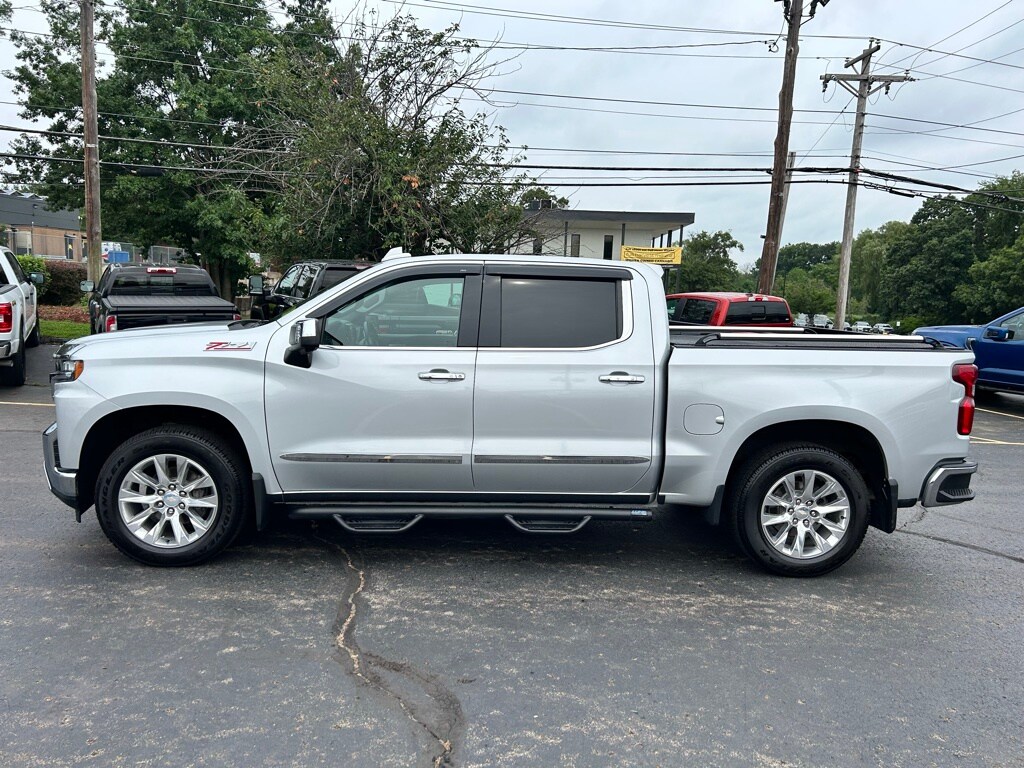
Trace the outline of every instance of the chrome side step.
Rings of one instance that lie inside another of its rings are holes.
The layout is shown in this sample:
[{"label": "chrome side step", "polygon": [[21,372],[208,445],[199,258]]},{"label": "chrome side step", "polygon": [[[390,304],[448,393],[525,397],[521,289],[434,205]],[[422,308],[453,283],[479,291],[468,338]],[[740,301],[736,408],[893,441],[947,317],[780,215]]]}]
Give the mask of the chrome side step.
[{"label": "chrome side step", "polygon": [[523,517],[506,513],[505,518],[514,528],[527,533],[576,533],[593,519],[590,515],[574,518],[569,517],[561,518],[539,517]]}]

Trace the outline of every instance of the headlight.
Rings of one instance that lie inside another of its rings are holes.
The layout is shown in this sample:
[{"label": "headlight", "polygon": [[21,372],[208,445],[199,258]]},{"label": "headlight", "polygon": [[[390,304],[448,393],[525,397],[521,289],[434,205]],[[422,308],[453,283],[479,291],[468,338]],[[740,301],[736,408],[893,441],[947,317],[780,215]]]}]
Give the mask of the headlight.
[{"label": "headlight", "polygon": [[75,360],[65,357],[60,357],[57,362],[57,372],[50,375],[50,381],[51,385],[59,383],[74,381],[80,377],[84,369],[84,361],[80,360]]}]

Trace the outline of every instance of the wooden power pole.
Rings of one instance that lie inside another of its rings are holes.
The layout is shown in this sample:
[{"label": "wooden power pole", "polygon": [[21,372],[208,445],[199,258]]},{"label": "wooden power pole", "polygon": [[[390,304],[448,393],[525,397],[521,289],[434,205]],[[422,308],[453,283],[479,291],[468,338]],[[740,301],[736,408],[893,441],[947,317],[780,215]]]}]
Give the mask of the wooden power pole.
[{"label": "wooden power pole", "polygon": [[[845,67],[849,68],[861,63],[860,74],[830,74],[820,75],[825,89],[830,81],[836,82],[857,98],[857,108],[852,146],[840,257],[839,282],[837,288],[837,305],[834,326],[841,329],[846,317],[855,212],[867,98],[881,89],[888,91],[892,84],[914,80],[907,75],[875,75],[870,72],[871,57],[882,47],[872,39],[868,47],[857,57],[846,61]],[[850,83],[856,83],[856,90]]]},{"label": "wooden power pole", "polygon": [[102,269],[101,256],[101,225],[98,128],[94,33],[94,0],[81,0],[81,54],[84,151],[85,206],[87,273],[88,279],[98,281]]},{"label": "wooden power pole", "polygon": [[782,87],[779,94],[779,113],[777,134],[774,147],[774,157],[767,225],[762,252],[758,283],[758,293],[772,293],[781,234],[787,158],[793,111],[793,101],[796,67],[799,50],[799,35],[803,11],[803,0],[788,0],[788,30]]}]

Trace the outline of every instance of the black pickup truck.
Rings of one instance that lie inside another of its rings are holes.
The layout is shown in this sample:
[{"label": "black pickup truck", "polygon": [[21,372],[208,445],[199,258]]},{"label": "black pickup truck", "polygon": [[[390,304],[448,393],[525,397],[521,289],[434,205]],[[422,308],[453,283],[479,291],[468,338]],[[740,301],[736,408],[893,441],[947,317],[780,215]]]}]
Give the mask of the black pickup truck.
[{"label": "black pickup truck", "polygon": [[90,280],[81,282],[82,291],[90,294],[88,306],[92,333],[99,333],[148,326],[215,321],[227,321],[239,319],[240,315],[232,302],[219,297],[218,292],[208,273],[199,267],[190,265],[160,266],[141,264],[111,264],[106,269],[95,286]]},{"label": "black pickup truck", "polygon": [[249,291],[252,298],[251,318],[258,320],[271,320],[285,310],[303,302],[325,290],[341,283],[373,265],[373,262],[345,260],[302,261],[291,266],[272,289],[264,285],[262,276],[254,275],[249,277]]}]

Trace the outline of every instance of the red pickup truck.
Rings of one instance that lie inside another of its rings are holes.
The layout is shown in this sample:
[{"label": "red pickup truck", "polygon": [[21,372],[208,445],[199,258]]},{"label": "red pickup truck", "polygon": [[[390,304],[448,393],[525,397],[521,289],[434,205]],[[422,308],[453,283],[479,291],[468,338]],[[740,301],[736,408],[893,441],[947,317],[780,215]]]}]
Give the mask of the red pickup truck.
[{"label": "red pickup truck", "polygon": [[780,297],[750,293],[728,292],[690,292],[666,295],[669,322],[688,325],[725,326],[791,327],[794,323],[788,303]]}]

